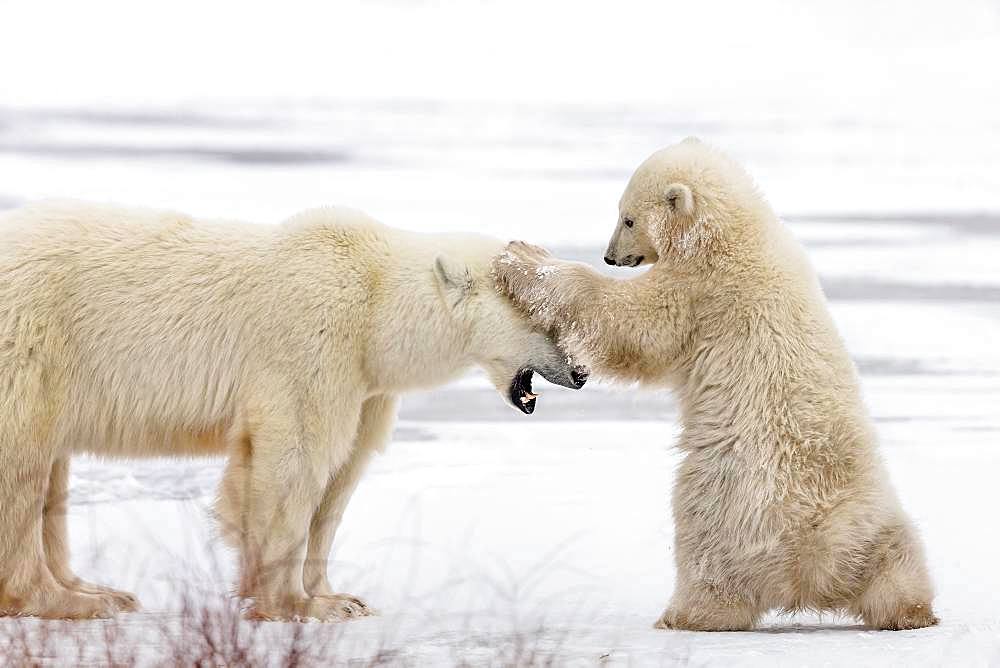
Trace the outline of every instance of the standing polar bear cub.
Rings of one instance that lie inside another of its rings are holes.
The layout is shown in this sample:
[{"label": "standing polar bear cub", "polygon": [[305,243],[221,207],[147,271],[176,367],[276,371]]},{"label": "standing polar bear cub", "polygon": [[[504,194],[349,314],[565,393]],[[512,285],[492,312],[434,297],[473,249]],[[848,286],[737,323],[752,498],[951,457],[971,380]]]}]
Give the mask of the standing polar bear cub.
[{"label": "standing polar bear cub", "polygon": [[333,593],[327,578],[328,553],[343,511],[371,453],[388,440],[400,392],[446,382],[474,364],[482,367],[505,399],[527,414],[534,410],[533,371],[558,384],[579,389],[587,377],[544,334],[531,326],[493,286],[489,265],[503,247],[500,241],[472,236],[420,235],[387,228],[355,211],[314,209],[276,227],[223,222],[203,223],[178,214],[69,203],[29,207],[0,215],[0,613],[65,618],[99,617],[137,608],[133,595],[81,582],[69,569],[65,517],[69,458],[80,451],[109,456],[229,455],[217,510],[225,533],[240,549],[240,594],[254,600],[250,613],[255,618],[335,620],[371,612],[355,597]]},{"label": "standing polar bear cub", "polygon": [[690,139],[654,154],[635,171],[620,201],[620,217],[604,260],[620,266],[653,265],[646,273],[628,282],[602,277],[584,265],[555,260],[539,248],[516,243],[495,263],[497,281],[540,327],[553,328],[597,370],[623,379],[670,385],[678,392],[683,429],[679,445],[684,454],[673,496],[677,582],[673,598],[657,626],[693,630],[751,629],[768,609],[846,611],[878,629],[913,629],[938,623],[931,607],[932,591],[919,538],[897,501],[877,452],[875,433],[861,400],[855,369],[828,313],[819,283],[800,246],[789,235],[742,168],[697,140]]}]

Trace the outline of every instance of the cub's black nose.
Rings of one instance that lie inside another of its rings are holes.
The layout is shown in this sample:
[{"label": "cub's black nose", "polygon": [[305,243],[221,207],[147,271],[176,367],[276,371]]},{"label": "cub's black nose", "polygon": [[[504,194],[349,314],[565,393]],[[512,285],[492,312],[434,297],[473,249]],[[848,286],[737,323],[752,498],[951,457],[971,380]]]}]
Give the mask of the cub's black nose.
[{"label": "cub's black nose", "polygon": [[589,371],[586,367],[578,366],[571,371],[571,378],[577,390],[583,387],[589,377]]},{"label": "cub's black nose", "polygon": [[613,265],[616,263],[612,259],[606,256],[604,258],[605,263],[609,265]]}]

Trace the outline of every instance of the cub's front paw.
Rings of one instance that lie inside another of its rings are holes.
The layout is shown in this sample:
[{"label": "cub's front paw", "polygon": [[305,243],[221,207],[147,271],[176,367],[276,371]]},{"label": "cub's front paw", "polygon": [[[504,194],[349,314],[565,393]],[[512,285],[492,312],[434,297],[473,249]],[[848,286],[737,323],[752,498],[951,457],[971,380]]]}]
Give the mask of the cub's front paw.
[{"label": "cub's front paw", "polygon": [[546,249],[523,242],[515,241],[509,243],[504,252],[495,258],[493,264],[493,274],[497,288],[510,297],[517,303],[530,311],[536,305],[540,283],[557,270],[555,261]]},{"label": "cub's front paw", "polygon": [[542,247],[522,241],[512,241],[506,246],[505,253],[518,260],[523,263],[534,264],[539,264],[544,262],[551,257],[549,251]]},{"label": "cub's front paw", "polygon": [[508,243],[504,251],[494,259],[493,266],[495,276],[502,285],[510,286],[515,284],[525,277],[531,277],[544,262],[551,258],[550,254],[543,248],[520,241],[513,241]]}]

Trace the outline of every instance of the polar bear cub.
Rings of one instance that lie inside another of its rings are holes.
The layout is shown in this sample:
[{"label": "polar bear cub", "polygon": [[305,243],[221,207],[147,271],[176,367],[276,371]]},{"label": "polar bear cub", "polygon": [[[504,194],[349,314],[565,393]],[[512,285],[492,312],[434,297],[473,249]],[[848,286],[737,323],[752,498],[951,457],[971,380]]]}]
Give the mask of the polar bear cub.
[{"label": "polar bear cub", "polygon": [[372,452],[388,441],[400,393],[449,381],[474,364],[482,367],[508,403],[528,414],[536,407],[531,382],[535,370],[554,383],[579,389],[587,378],[544,333],[530,325],[493,287],[489,263],[504,247],[498,240],[466,235],[422,235],[388,228],[356,211],[329,208],[307,211],[278,226],[198,221],[180,214],[74,203],[51,203],[14,210],[0,218],[0,613],[61,618],[103,617],[138,605],[131,594],[81,582],[69,569],[65,517],[68,463],[74,452],[111,456],[229,455],[217,510],[225,532],[240,549],[240,594],[253,600],[250,615],[254,618],[335,620],[371,612],[358,598],[333,592],[327,578],[328,553],[345,506]]},{"label": "polar bear cub", "polygon": [[683,430],[678,447],[685,453],[673,493],[677,585],[659,627],[695,630],[737,630],[753,628],[762,614],[773,608],[848,612],[878,629],[912,629],[938,623],[931,606],[933,594],[920,539],[897,500],[878,453],[876,434],[861,399],[856,371],[829,314],[818,280],[803,252],[739,165],[695,139],[656,152],[635,171],[619,203],[620,215],[604,260],[619,266],[653,265],[635,280],[611,280],[580,264],[555,260],[539,248],[514,243],[495,266],[499,283],[539,326],[553,327],[597,370],[623,379],[670,385],[678,394]]}]

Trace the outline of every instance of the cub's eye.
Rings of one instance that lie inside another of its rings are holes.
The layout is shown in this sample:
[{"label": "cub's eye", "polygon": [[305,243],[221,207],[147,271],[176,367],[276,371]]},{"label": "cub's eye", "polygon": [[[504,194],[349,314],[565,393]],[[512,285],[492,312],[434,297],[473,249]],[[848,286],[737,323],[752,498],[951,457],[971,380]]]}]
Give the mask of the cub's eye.
[{"label": "cub's eye", "polygon": [[624,225],[628,228],[632,228],[634,224],[634,221],[626,218],[623,222],[624,222]]}]

